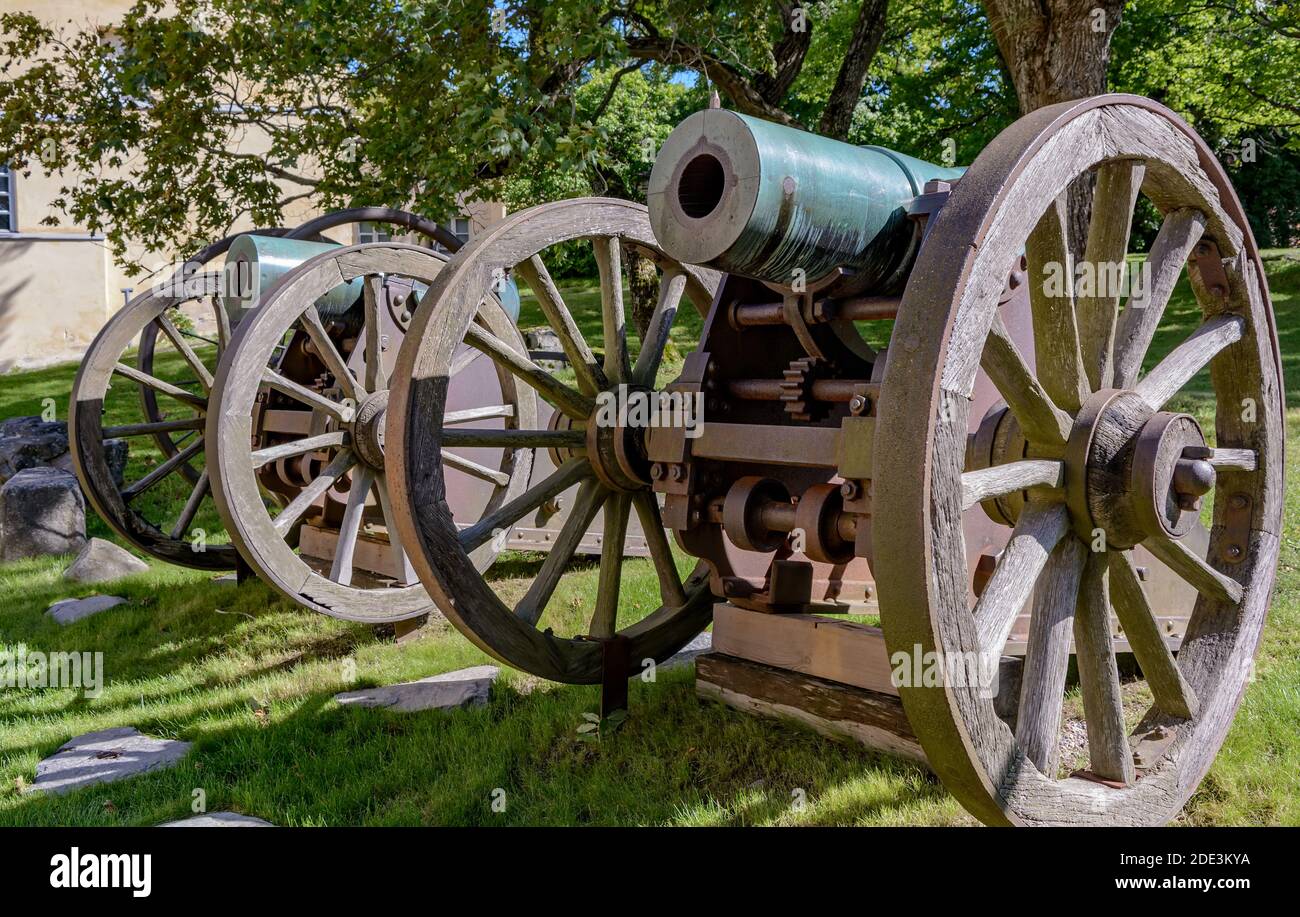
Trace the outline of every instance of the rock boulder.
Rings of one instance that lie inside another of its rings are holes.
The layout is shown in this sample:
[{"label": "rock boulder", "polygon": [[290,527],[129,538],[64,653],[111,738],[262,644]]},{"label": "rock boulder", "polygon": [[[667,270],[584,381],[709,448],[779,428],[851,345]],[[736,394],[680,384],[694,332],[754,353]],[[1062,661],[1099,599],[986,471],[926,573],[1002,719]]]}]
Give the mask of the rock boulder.
[{"label": "rock boulder", "polygon": [[86,542],[85,503],[76,478],[67,472],[47,467],[33,467],[18,472],[0,488],[0,561],[7,562],[34,557],[72,553],[80,550]]}]

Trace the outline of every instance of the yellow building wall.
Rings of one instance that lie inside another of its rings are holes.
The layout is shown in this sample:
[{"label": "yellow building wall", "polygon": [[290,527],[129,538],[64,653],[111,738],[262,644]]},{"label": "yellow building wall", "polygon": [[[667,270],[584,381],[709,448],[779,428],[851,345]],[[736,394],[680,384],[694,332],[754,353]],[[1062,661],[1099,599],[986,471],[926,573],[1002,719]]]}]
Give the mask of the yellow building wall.
[{"label": "yellow building wall", "polygon": [[[132,277],[116,264],[104,241],[51,208],[62,187],[76,185],[79,174],[48,175],[36,167],[29,176],[15,175],[15,203],[18,225],[16,234],[0,233],[0,373],[75,359],[83,352],[108,317],[125,303],[124,288],[134,296],[171,274],[171,267],[184,253],[151,253],[138,246],[130,249],[129,256],[146,267],[146,274]],[[133,0],[0,0],[0,12],[32,11],[45,23],[73,32],[92,25],[108,29],[133,4]],[[475,202],[463,205],[464,215],[469,217],[471,236],[504,218],[505,208],[497,203]],[[238,152],[261,154],[269,149],[269,139],[259,131],[252,131],[231,143]],[[303,199],[286,207],[285,224],[293,226],[321,213]],[[331,231],[329,236],[346,245],[358,241],[356,228]],[[231,226],[234,232],[255,228],[246,218]],[[281,183],[288,196],[302,192],[302,186]],[[57,219],[57,226],[43,225],[48,217]]]}]

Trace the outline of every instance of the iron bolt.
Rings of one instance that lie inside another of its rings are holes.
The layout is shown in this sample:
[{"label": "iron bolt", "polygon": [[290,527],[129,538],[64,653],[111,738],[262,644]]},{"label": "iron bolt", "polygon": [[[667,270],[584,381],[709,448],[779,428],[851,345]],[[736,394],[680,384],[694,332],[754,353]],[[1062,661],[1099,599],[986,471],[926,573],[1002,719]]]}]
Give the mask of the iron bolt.
[{"label": "iron bolt", "polygon": [[664,475],[664,467],[662,463],[656,463],[651,464],[650,473],[652,479],[657,481],[662,479]]},{"label": "iron bolt", "polygon": [[849,404],[849,409],[852,415],[859,415],[865,411],[869,403],[867,398],[862,395],[855,395],[851,397]]},{"label": "iron bolt", "polygon": [[842,483],[840,490],[841,495],[844,500],[854,500],[860,495],[860,485],[855,481],[850,480]]}]

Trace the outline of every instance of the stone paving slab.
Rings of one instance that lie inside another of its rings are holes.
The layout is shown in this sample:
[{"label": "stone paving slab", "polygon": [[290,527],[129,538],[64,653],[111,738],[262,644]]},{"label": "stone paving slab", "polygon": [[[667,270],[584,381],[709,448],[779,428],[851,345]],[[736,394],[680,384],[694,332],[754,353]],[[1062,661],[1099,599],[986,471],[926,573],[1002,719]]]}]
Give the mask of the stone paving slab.
[{"label": "stone paving slab", "polygon": [[23,792],[46,792],[59,794],[96,784],[113,782],[147,772],[173,766],[189,752],[192,743],[154,738],[141,733],[134,727],[118,727],[90,733],[71,739],[50,756],[37,764],[35,782],[24,788]]},{"label": "stone paving slab", "polygon": [[694,662],[695,658],[704,653],[711,651],[712,647],[712,633],[707,631],[698,635],[690,641],[675,654],[661,664],[659,668],[671,668]]},{"label": "stone paving slab", "polygon": [[275,827],[272,823],[255,817],[232,812],[216,812],[197,815],[192,817],[161,824],[157,827],[178,827],[182,828],[197,827]]},{"label": "stone paving slab", "polygon": [[126,603],[126,599],[117,596],[96,595],[88,597],[62,600],[52,603],[47,610],[47,614],[60,624],[67,625]]},{"label": "stone paving slab", "polygon": [[379,707],[408,712],[432,709],[452,709],[486,704],[492,684],[501,671],[495,666],[485,665],[434,676],[416,681],[341,693],[334,697],[337,702],[346,706]]}]

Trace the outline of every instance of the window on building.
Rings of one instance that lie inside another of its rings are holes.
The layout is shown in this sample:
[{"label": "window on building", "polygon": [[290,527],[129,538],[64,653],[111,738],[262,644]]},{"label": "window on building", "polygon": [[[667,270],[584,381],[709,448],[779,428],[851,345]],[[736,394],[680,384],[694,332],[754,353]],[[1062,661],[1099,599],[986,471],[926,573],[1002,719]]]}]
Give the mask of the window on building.
[{"label": "window on building", "polygon": [[0,163],[0,233],[17,232],[17,222],[15,210],[15,193],[14,176],[9,166]]},{"label": "window on building", "polygon": [[[443,224],[448,229],[460,240],[462,244],[467,243],[470,238],[470,222],[468,217],[457,217],[448,222]],[[448,253],[448,249],[439,243],[436,248],[439,252]]]},{"label": "window on building", "polygon": [[391,235],[386,226],[382,224],[371,222],[362,222],[358,228],[358,243],[365,243],[386,242],[391,241]]}]

